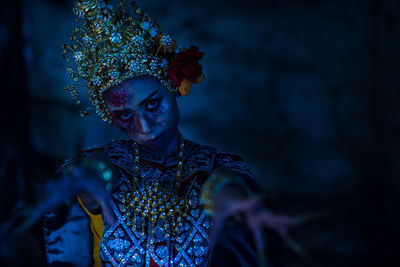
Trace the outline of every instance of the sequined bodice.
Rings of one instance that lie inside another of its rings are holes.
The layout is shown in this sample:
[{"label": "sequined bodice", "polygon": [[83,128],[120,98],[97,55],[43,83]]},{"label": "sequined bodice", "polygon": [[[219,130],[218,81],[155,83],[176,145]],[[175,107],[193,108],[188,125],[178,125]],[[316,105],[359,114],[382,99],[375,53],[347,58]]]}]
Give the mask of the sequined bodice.
[{"label": "sequined bodice", "polygon": [[[179,227],[184,230],[176,236],[172,236],[167,225],[169,221],[158,220],[154,229],[152,229],[152,224],[144,221],[144,232],[140,227],[135,231],[128,227],[124,219],[124,215],[117,206],[115,209],[118,221],[112,226],[105,226],[100,249],[100,254],[104,266],[150,266],[150,263],[154,261],[158,266],[202,266],[206,264],[208,253],[208,232],[210,225],[210,220],[200,206],[197,189],[191,190],[190,199],[193,200],[193,209],[187,214]],[[154,243],[150,241],[154,237]],[[154,231],[153,235],[150,234]]]},{"label": "sequined bodice", "polygon": [[140,153],[139,175],[137,180],[133,182],[133,162],[132,143],[127,141],[118,141],[110,144],[105,149],[114,165],[118,170],[120,175],[118,184],[113,191],[113,198],[114,202],[113,209],[117,220],[112,226],[105,223],[100,246],[100,255],[103,266],[206,266],[209,254],[208,243],[208,237],[211,224],[210,218],[203,209],[200,196],[202,185],[215,167],[224,165],[245,177],[253,177],[248,169],[238,157],[231,154],[221,153],[213,149],[187,141],[184,152],[181,189],[180,196],[188,200],[189,208],[180,222],[174,226],[180,229],[176,232],[171,231],[171,221],[167,219],[158,219],[155,224],[143,218],[137,218],[135,229],[127,224],[126,205],[122,205],[122,196],[124,192],[132,192],[132,183],[139,187],[143,187],[155,182],[159,183],[165,188],[172,190],[175,177],[177,156],[163,158],[150,153]]},{"label": "sequined bodice", "polygon": [[[120,171],[120,182],[113,194],[115,204],[113,208],[117,219],[115,225],[105,225],[100,247],[100,255],[103,266],[156,266],[202,266],[206,265],[208,254],[208,233],[210,226],[210,219],[201,206],[200,196],[201,182],[208,169],[199,167],[203,161],[203,167],[210,166],[208,162],[210,158],[205,153],[201,153],[203,158],[199,155],[189,155],[193,148],[189,146],[185,152],[184,180],[191,176],[184,184],[182,195],[189,200],[190,210],[182,216],[182,221],[175,226],[179,228],[179,232],[174,235],[171,230],[170,219],[160,219],[154,224],[143,218],[137,218],[135,230],[127,224],[126,210],[122,202],[122,192],[132,191],[132,183],[136,183],[141,188],[157,181],[171,191],[175,176],[176,164],[177,157],[160,158],[150,153],[141,153],[140,167],[138,181],[132,181],[131,175],[133,168],[131,163],[132,151],[130,146],[116,146],[115,149],[111,149],[109,153],[113,162]],[[199,172],[202,168],[204,172]]]}]

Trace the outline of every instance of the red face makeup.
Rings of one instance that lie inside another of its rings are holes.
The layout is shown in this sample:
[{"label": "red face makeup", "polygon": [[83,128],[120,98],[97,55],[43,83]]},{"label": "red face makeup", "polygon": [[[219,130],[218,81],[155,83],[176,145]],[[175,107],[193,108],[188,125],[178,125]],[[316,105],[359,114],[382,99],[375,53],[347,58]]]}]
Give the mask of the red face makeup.
[{"label": "red face makeup", "polygon": [[120,89],[112,92],[110,98],[110,103],[115,106],[123,106],[128,100],[129,93],[123,88]]},{"label": "red face makeup", "polygon": [[150,76],[141,76],[132,79],[124,83],[119,86],[108,90],[105,95],[105,101],[113,119],[113,123],[131,139],[141,145],[158,152],[168,148],[173,140],[180,140],[176,138],[179,134],[177,129],[179,113],[175,97],[168,92],[160,83],[157,79]]}]

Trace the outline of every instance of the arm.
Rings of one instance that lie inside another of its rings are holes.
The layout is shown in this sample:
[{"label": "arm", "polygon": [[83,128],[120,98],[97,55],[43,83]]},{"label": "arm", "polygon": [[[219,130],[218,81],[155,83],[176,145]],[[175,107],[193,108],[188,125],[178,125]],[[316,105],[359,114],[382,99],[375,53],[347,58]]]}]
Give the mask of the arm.
[{"label": "arm", "polygon": [[205,208],[212,215],[214,224],[210,237],[210,246],[214,248],[214,256],[211,262],[213,266],[235,263],[239,266],[248,266],[248,264],[260,266],[283,266],[283,249],[281,238],[282,229],[285,232],[287,227],[291,222],[291,218],[277,215],[271,212],[271,207],[265,199],[265,193],[258,188],[260,188],[251,175],[247,175],[241,170],[247,170],[242,161],[236,163],[231,161],[229,163],[216,169],[202,187],[202,197]]},{"label": "arm", "polygon": [[[58,266],[62,264],[71,264],[77,266],[100,266],[98,254],[103,227],[102,212],[104,209],[102,203],[106,203],[108,194],[104,188],[109,180],[103,181],[105,176],[101,174],[100,170],[107,171],[107,168],[95,168],[101,166],[101,158],[97,155],[92,155],[78,160],[71,160],[60,169],[57,173],[57,177],[49,187],[49,191],[61,201],[66,203],[59,205],[55,202],[52,206],[58,205],[52,211],[46,214],[44,218],[44,226],[46,255],[49,266]],[[52,200],[51,194],[44,201]],[[75,200],[78,195],[78,201]]]}]

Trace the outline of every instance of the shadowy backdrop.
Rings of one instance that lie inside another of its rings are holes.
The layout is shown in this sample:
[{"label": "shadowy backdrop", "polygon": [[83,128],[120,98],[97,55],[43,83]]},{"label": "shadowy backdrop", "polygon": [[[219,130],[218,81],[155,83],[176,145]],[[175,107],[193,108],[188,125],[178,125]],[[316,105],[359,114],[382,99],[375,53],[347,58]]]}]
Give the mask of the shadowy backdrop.
[{"label": "shadowy backdrop", "polygon": [[[400,2],[395,0],[316,1],[312,0],[243,0],[172,0],[168,1],[138,0],[138,4],[153,18],[182,46],[196,45],[207,54],[202,60],[206,79],[203,84],[195,86],[189,96],[179,98],[181,113],[180,128],[185,137],[206,145],[216,146],[243,156],[274,199],[281,213],[293,215],[322,210],[331,212],[331,216],[292,229],[292,235],[307,253],[297,254],[288,249],[288,266],[399,266],[400,190],[400,138],[399,72],[400,56]],[[17,209],[34,204],[41,198],[41,187],[52,175],[62,161],[76,154],[78,149],[125,137],[95,116],[81,119],[73,99],[62,90],[70,82],[65,73],[65,64],[61,57],[61,44],[67,43],[75,25],[72,0],[17,0],[0,2],[0,69],[1,87],[0,222],[15,216]],[[41,225],[39,221],[32,229],[10,242],[7,251],[0,252],[0,261],[9,265],[42,266],[45,262]],[[20,255],[17,260],[9,255]]]}]

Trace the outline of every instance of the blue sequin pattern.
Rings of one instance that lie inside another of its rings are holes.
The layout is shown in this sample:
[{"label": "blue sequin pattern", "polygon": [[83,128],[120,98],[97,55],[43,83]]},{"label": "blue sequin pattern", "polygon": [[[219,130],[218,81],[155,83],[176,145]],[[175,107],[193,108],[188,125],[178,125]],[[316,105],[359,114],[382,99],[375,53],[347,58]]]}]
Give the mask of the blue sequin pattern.
[{"label": "blue sequin pattern", "polygon": [[[135,231],[127,224],[125,212],[121,203],[121,192],[132,190],[133,156],[132,142],[124,141],[110,143],[106,148],[110,158],[121,174],[119,184],[115,188],[113,194],[114,205],[113,210],[117,220],[112,226],[105,223],[100,246],[100,255],[102,262],[102,266],[150,266],[150,262],[154,261],[158,266],[206,266],[209,255],[208,238],[212,220],[203,208],[200,195],[202,185],[212,171],[220,165],[226,163],[234,168],[235,160],[226,156],[211,148],[205,147],[189,141],[185,147],[184,167],[182,176],[185,186],[181,194],[189,200],[190,209],[178,225],[180,231],[174,236],[170,231],[171,227],[168,227],[168,220],[158,220],[154,225],[138,218],[136,222],[137,226]],[[133,181],[141,186],[156,181],[168,188],[174,176],[176,164],[176,157],[166,158],[160,158],[156,155],[152,154],[141,153],[140,157],[141,161],[139,167],[140,181]],[[252,180],[252,174],[243,167],[238,160],[237,170],[245,174]]]}]

